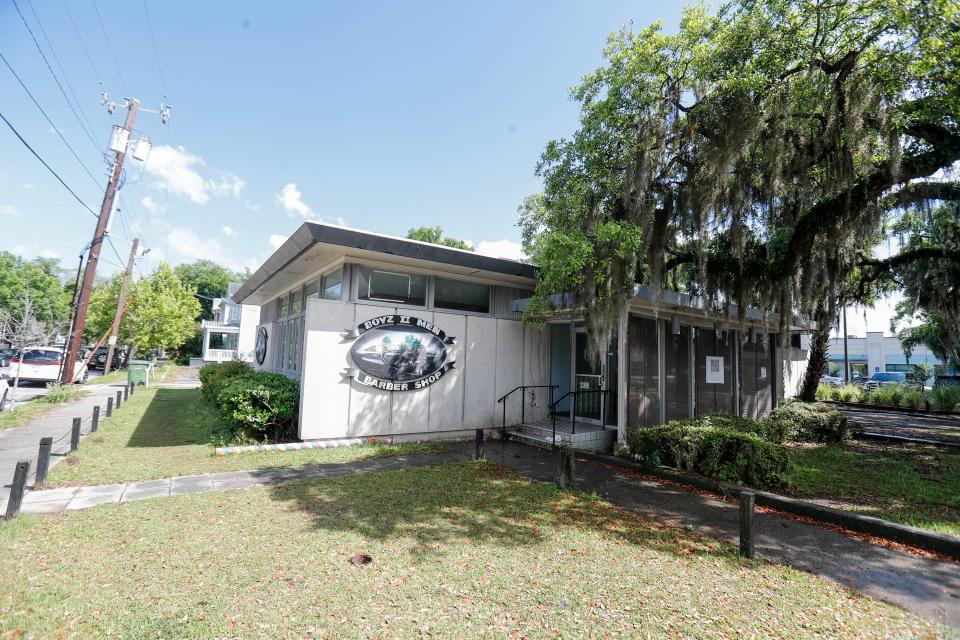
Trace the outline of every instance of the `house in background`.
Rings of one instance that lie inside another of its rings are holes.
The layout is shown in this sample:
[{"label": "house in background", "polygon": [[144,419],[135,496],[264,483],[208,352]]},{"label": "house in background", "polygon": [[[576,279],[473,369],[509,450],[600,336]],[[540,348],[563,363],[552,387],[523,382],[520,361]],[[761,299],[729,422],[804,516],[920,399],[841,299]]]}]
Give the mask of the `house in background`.
[{"label": "house in background", "polygon": [[232,301],[232,296],[241,286],[237,283],[229,283],[226,297],[214,299],[212,307],[214,319],[202,321],[202,359],[204,363],[229,361],[238,358],[249,362],[253,361],[256,331],[260,316],[260,307],[255,305],[239,304]]}]

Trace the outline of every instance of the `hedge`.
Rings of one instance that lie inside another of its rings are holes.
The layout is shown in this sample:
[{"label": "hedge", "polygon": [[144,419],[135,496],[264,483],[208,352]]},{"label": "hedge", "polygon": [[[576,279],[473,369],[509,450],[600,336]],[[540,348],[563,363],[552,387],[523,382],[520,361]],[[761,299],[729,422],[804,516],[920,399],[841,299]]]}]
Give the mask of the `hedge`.
[{"label": "hedge", "polygon": [[[782,445],[768,441],[756,433],[730,427],[758,429],[757,422],[746,419],[728,419],[724,417],[711,416],[704,418],[676,421],[662,425],[635,430],[628,433],[627,444],[630,456],[646,463],[659,464],[692,471],[727,481],[737,481],[756,486],[782,486],[788,483],[790,464],[788,453]],[[728,426],[713,426],[723,424]]]},{"label": "hedge", "polygon": [[280,374],[265,372],[252,372],[228,379],[219,391],[216,401],[219,411],[236,436],[258,440],[267,439],[275,442],[290,440],[296,436],[296,417],[300,396],[298,383]]},{"label": "hedge", "polygon": [[774,435],[782,435],[784,440],[794,440],[823,443],[840,443],[850,438],[850,430],[846,416],[838,411],[817,403],[807,403],[794,401],[785,403],[777,407],[764,421],[767,425],[766,430],[772,441]]},{"label": "hedge", "polygon": [[253,372],[251,365],[242,361],[227,361],[222,363],[213,363],[205,365],[199,370],[199,376],[201,383],[201,392],[208,401],[215,402],[221,390],[232,378],[248,374]]}]

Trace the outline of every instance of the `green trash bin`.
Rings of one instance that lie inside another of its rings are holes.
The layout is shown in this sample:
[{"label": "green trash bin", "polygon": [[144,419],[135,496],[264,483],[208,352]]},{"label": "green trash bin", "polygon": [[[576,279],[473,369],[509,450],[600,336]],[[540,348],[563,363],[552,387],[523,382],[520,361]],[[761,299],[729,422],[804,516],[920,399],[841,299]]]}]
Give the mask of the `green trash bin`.
[{"label": "green trash bin", "polygon": [[133,385],[140,385],[149,386],[152,363],[148,360],[131,360],[128,364],[128,384]]}]

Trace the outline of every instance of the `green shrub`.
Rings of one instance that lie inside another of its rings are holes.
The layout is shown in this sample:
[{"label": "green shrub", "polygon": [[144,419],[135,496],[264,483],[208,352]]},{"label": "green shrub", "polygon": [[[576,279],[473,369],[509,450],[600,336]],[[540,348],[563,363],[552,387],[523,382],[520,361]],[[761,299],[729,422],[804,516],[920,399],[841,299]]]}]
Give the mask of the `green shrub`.
[{"label": "green shrub", "polygon": [[816,399],[821,400],[833,400],[833,385],[823,384],[825,383],[820,383],[817,388],[815,395]]},{"label": "green shrub", "polygon": [[261,372],[252,372],[244,375],[232,377],[223,385],[217,397],[216,403],[222,416],[235,434],[241,437],[279,441],[292,439],[296,435],[295,420],[299,404],[299,386],[297,382],[277,373]]},{"label": "green shrub", "polygon": [[933,388],[930,393],[930,402],[933,409],[944,411],[953,411],[960,402],[960,387],[941,385]]},{"label": "green shrub", "polygon": [[836,388],[833,399],[843,402],[860,402],[862,391],[860,387],[851,384],[847,384],[840,387]]},{"label": "green shrub", "polygon": [[74,386],[70,385],[65,385],[59,382],[52,382],[47,385],[47,390],[46,394],[38,398],[39,402],[50,404],[60,404],[72,400],[80,394],[80,390]]},{"label": "green shrub", "polygon": [[729,416],[708,416],[682,421],[673,421],[664,425],[634,430],[627,435],[627,450],[632,458],[651,464],[659,464],[700,473],[728,481],[738,481],[760,486],[779,486],[787,483],[789,459],[783,446],[766,441],[758,433],[736,429],[758,429],[761,425],[748,419]]},{"label": "green shrub", "polygon": [[251,365],[242,361],[228,361],[217,364],[208,364],[201,367],[199,374],[202,395],[212,402],[216,402],[220,391],[230,379],[253,372]]},{"label": "green shrub", "polygon": [[774,440],[773,433],[785,440],[794,440],[810,442],[823,442],[830,443],[843,442],[849,438],[850,432],[846,416],[835,410],[817,403],[789,402],[779,406],[764,420],[768,439]]},{"label": "green shrub", "polygon": [[906,387],[903,391],[903,395],[901,396],[899,406],[909,408],[923,409],[926,405],[926,393],[921,389]]}]

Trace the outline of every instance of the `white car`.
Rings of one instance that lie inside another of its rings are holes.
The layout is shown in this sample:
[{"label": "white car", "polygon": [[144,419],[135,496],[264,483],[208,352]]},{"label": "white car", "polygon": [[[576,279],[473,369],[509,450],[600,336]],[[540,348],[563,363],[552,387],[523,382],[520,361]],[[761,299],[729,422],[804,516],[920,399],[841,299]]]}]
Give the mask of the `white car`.
[{"label": "white car", "polygon": [[4,410],[7,402],[9,398],[9,384],[7,378],[7,374],[0,374],[0,413]]},{"label": "white car", "polygon": [[[11,379],[19,378],[19,383],[30,382],[53,382],[59,380],[63,355],[63,350],[56,347],[32,347],[26,349],[23,353],[12,358],[9,368],[9,375]],[[87,382],[88,372],[82,360],[78,359],[74,366],[74,382]]]}]

